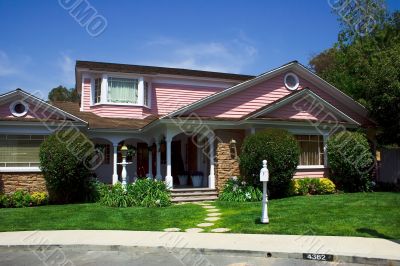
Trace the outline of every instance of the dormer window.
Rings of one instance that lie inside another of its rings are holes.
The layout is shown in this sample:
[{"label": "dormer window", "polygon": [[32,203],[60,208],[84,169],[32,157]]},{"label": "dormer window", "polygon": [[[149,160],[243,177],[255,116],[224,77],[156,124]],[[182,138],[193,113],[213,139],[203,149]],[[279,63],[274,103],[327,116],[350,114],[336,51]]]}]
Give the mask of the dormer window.
[{"label": "dormer window", "polygon": [[108,102],[115,103],[121,103],[138,104],[138,79],[132,79],[120,78],[108,77]]},{"label": "dormer window", "polygon": [[110,76],[106,74],[93,76],[92,82],[91,101],[92,105],[102,104],[117,105],[123,105],[144,106],[150,108],[151,102],[151,86],[149,80],[139,76],[128,77],[122,76]]}]

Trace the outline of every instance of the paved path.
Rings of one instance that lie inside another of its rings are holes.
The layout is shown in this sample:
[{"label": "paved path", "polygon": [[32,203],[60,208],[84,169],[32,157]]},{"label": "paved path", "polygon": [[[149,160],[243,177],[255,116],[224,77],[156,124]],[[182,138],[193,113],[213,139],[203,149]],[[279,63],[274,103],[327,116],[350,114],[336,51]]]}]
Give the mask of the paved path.
[{"label": "paved path", "polygon": [[379,265],[389,260],[394,261],[393,265],[400,265],[400,244],[389,240],[373,238],[349,237],[314,236],[276,235],[242,234],[189,233],[185,232],[154,232],[132,231],[100,231],[66,230],[64,231],[40,231],[6,232],[0,233],[0,248],[5,249],[10,246],[48,246],[55,245],[73,247],[107,247],[114,251],[120,248],[132,247],[155,248],[163,247],[170,250],[196,250],[201,253],[236,254],[254,254],[266,257],[279,258],[302,258],[303,253],[335,254],[335,261],[375,264]]}]

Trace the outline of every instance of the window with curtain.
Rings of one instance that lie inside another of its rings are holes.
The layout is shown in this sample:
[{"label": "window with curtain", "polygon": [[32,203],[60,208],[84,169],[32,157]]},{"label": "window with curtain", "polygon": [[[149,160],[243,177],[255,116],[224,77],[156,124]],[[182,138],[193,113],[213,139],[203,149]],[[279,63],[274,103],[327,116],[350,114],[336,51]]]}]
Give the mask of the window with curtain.
[{"label": "window with curtain", "polygon": [[300,156],[299,165],[324,165],[324,161],[323,136],[315,135],[299,135],[295,136],[299,144],[300,148]]},{"label": "window with curtain", "polygon": [[108,102],[117,103],[128,103],[137,104],[138,102],[138,80],[136,79],[117,78],[109,77],[108,80]]},{"label": "window with curtain", "polygon": [[97,78],[95,79],[94,94],[94,103],[99,103],[101,100],[101,90],[102,78]]},{"label": "window with curtain", "polygon": [[45,136],[15,135],[0,135],[0,167],[39,167],[39,152],[40,144],[44,141]]},{"label": "window with curtain", "polygon": [[143,98],[144,97],[143,101],[145,106],[149,106],[149,98],[148,100],[149,94],[149,87],[148,82],[144,81],[144,89],[143,96],[144,94]]}]

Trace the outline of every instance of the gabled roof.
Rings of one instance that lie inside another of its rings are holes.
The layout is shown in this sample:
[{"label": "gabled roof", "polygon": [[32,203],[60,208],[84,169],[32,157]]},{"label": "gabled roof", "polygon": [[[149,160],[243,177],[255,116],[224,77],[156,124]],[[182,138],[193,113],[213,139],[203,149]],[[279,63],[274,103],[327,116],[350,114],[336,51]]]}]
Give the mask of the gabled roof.
[{"label": "gabled roof", "polygon": [[[33,103],[37,104],[37,107],[45,108],[44,109],[53,111],[52,114],[59,114],[75,122],[77,122],[87,124],[87,122],[79,117],[69,113],[52,105],[41,99],[35,96],[34,95],[24,91],[21,89],[17,89],[12,91],[11,91],[4,94],[0,95],[0,103],[2,103],[6,101],[16,97],[20,97],[23,100],[27,100]],[[30,118],[26,118],[21,117],[17,118],[8,119],[6,120],[19,121],[25,120],[28,121],[42,121],[42,119]],[[47,120],[45,121],[49,121],[51,120]]]},{"label": "gabled roof", "polygon": [[227,73],[195,70],[178,68],[161,67],[151,66],[136,65],[122,64],[101,62],[85,61],[76,61],[76,69],[84,69],[96,71],[110,72],[133,73],[155,75],[159,74],[172,75],[187,76],[194,77],[211,78],[232,80],[237,81],[242,81],[249,80],[255,77],[251,75],[247,75]]},{"label": "gabled roof", "polygon": [[[251,113],[246,116],[245,120],[255,119],[261,116],[264,116],[286,105],[291,103],[296,100],[301,99],[308,101],[313,100],[312,104],[316,107],[315,101],[316,101],[329,111],[343,119],[345,121],[352,124],[361,125],[353,119],[319,96],[309,89],[305,88],[294,92],[286,96],[281,98],[274,102]],[[302,110],[297,110],[300,111]]]},{"label": "gabled roof", "polygon": [[367,111],[365,107],[361,105],[345,94],[318,76],[296,61],[293,61],[272,70],[264,73],[252,79],[245,81],[220,92],[211,95],[177,110],[166,115],[161,118],[169,118],[187,113],[208,105],[250,87],[272,78],[278,75],[286,72],[295,70],[297,72],[308,78],[308,80],[318,85],[341,101],[350,106],[352,110],[353,110],[362,116],[367,117]]}]

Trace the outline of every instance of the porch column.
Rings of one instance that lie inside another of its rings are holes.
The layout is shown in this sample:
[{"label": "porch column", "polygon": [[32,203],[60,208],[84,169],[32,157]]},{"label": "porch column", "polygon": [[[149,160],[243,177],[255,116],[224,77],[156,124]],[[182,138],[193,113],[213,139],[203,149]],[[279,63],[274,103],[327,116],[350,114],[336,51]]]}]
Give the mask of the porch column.
[{"label": "porch column", "polygon": [[171,165],[171,145],[172,139],[173,138],[169,137],[167,138],[166,139],[166,149],[167,155],[166,153],[167,165],[167,170],[165,180],[167,187],[167,188],[172,189],[173,185],[173,181]]},{"label": "porch column", "polygon": [[148,170],[149,168],[148,173],[148,178],[151,179],[153,178],[152,167],[152,149],[150,145],[148,148]]},{"label": "porch column", "polygon": [[328,163],[327,148],[328,134],[324,134],[323,137],[323,144],[324,160],[324,166],[325,168],[328,167]]},{"label": "porch column", "polygon": [[156,174],[156,179],[160,181],[161,179],[162,181],[161,170],[161,156],[160,143],[158,140],[156,143]]},{"label": "porch column", "polygon": [[256,132],[255,128],[253,126],[250,130],[251,135],[254,135]]},{"label": "porch column", "polygon": [[118,149],[118,144],[113,144],[113,168],[112,183],[113,185],[117,183],[118,181],[117,167]]},{"label": "porch column", "polygon": [[210,172],[208,182],[209,188],[214,189],[215,189],[215,161],[214,147],[214,143],[215,135],[213,132],[208,135],[209,154],[210,166]]}]

